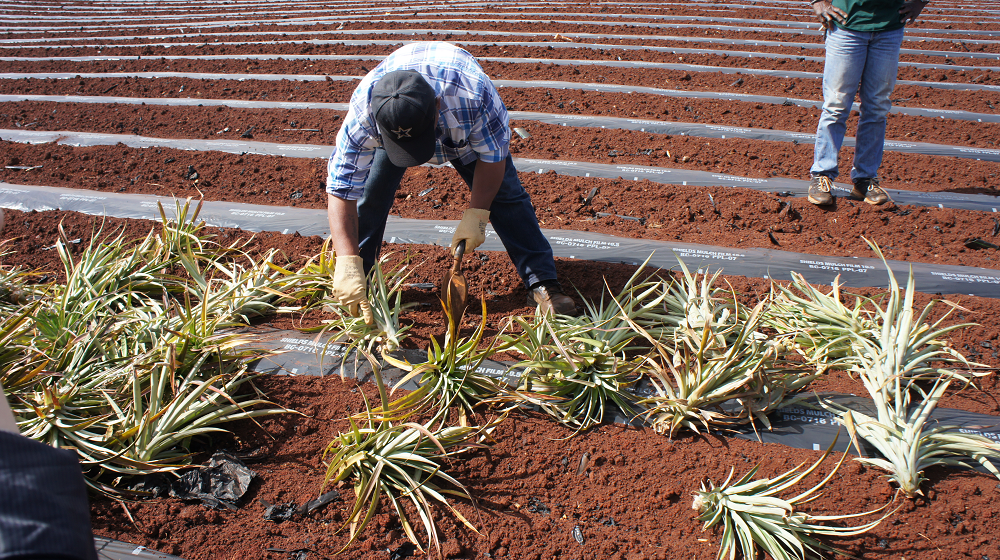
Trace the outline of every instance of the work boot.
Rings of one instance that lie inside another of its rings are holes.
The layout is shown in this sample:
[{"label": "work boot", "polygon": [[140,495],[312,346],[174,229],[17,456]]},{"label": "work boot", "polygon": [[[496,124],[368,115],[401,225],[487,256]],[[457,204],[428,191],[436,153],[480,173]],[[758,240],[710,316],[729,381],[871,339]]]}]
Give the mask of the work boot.
[{"label": "work boot", "polygon": [[577,315],[577,309],[573,299],[564,294],[560,284],[554,280],[549,280],[536,283],[528,292],[528,304],[533,306],[537,305],[539,310],[544,314],[550,312],[560,315]]},{"label": "work boot", "polygon": [[854,186],[850,194],[852,198],[861,200],[862,199],[867,203],[873,205],[881,205],[889,200],[887,193],[880,187],[878,178],[860,178],[854,180]]},{"label": "work boot", "polygon": [[808,188],[808,193],[807,200],[811,203],[821,206],[830,204],[834,201],[831,192],[832,182],[829,177],[821,175],[813,175]]}]

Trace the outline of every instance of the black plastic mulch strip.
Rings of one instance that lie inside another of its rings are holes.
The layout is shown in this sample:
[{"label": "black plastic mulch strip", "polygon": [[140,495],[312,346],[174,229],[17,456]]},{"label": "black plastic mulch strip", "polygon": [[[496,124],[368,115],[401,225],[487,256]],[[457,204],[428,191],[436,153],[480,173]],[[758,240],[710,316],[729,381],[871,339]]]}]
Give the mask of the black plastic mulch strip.
[{"label": "black plastic mulch strip", "polygon": [[[692,270],[722,270],[725,274],[751,277],[788,279],[790,272],[798,272],[812,284],[830,284],[839,275],[844,285],[854,287],[883,287],[888,285],[888,275],[881,261],[873,258],[817,256],[762,248],[736,249],[693,244],[624,238],[584,231],[542,229],[556,256],[585,260],[639,264],[649,256],[651,267],[675,268],[681,258]],[[175,199],[161,197],[0,183],[0,206],[24,211],[61,209],[114,217],[155,220],[160,219],[155,201],[163,202],[168,216],[173,216]],[[205,201],[201,216],[209,225],[259,231],[297,232],[301,235],[329,236],[327,216],[325,210],[245,204],[230,202]],[[965,294],[983,297],[1000,298],[1000,271],[982,268],[888,261],[897,278],[905,278],[911,266],[917,289],[929,294]],[[408,219],[389,217],[384,238],[391,243],[449,245],[457,222]],[[503,247],[492,228],[488,228],[483,250],[504,251]]]},{"label": "black plastic mulch strip", "polygon": [[[638,93],[677,98],[725,100],[815,108],[822,107],[822,101],[796,98],[725,92],[678,90],[633,85],[589,83],[558,81],[528,81],[495,79],[494,84],[499,87],[543,88],[588,91]],[[285,80],[304,81],[351,81],[360,80],[362,76],[334,76],[303,74],[211,73],[173,72],[117,72],[83,73],[63,72],[59,73],[0,73],[0,79],[15,79],[138,78],[180,78],[200,80],[275,81]],[[978,113],[956,110],[930,109],[917,107],[894,107],[889,112],[914,116],[982,122],[1000,122],[1000,115]],[[852,110],[857,110],[860,106],[856,103]]]}]

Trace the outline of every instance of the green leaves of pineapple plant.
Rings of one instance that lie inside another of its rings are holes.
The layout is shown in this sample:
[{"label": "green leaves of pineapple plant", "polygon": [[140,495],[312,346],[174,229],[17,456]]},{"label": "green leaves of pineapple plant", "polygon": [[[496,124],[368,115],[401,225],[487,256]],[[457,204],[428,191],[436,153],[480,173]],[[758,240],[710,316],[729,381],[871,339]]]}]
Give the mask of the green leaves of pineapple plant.
[{"label": "green leaves of pineapple plant", "polygon": [[273,312],[286,287],[270,268],[245,256],[237,245],[221,246],[212,240],[189,203],[177,205],[177,221],[166,220],[160,233],[153,231],[144,239],[129,243],[121,234],[99,241],[101,232],[74,257],[63,232],[55,247],[63,262],[66,281],[32,293],[33,302],[21,305],[0,328],[5,343],[0,355],[0,380],[11,393],[11,404],[23,434],[54,446],[76,449],[93,486],[116,493],[122,476],[175,470],[190,463],[194,437],[221,431],[219,423],[288,411],[250,393],[244,396],[252,378],[248,373],[248,362],[261,354],[246,347],[251,337],[222,329],[243,324],[250,315]]},{"label": "green leaves of pineapple plant", "polygon": [[597,302],[584,301],[585,311],[580,317],[552,316],[537,313],[531,318],[515,317],[513,321],[522,334],[503,336],[507,346],[527,356],[512,367],[523,371],[518,387],[507,393],[503,400],[528,403],[537,406],[555,419],[579,432],[603,422],[607,407],[614,406],[629,418],[636,415],[635,398],[627,389],[638,380],[643,359],[631,354],[639,348],[634,344],[639,334],[632,327],[638,321],[652,321],[658,313],[664,297],[660,281],[650,279],[639,281],[645,266],[636,271],[616,296],[610,292]]},{"label": "green leaves of pineapple plant", "polygon": [[872,529],[884,520],[889,514],[871,522],[851,527],[832,526],[825,523],[875,514],[878,510],[856,514],[820,516],[801,511],[799,507],[819,498],[818,492],[833,476],[845,458],[845,454],[827,476],[815,485],[801,493],[787,498],[780,495],[814,472],[829,454],[833,444],[811,467],[801,471],[802,464],[776,477],[754,480],[759,468],[758,464],[738,480],[733,481],[733,468],[723,484],[716,486],[709,480],[703,481],[701,489],[695,493],[693,508],[699,512],[698,520],[703,521],[705,529],[721,524],[723,532],[718,558],[754,560],[766,554],[775,560],[805,560],[811,558],[820,558],[823,550],[849,555],[820,541],[817,536],[841,538],[858,535]]},{"label": "green leaves of pineapple plant", "polygon": [[410,421],[420,408],[420,401],[410,401],[409,405],[395,407],[389,402],[378,363],[370,357],[382,404],[381,409],[354,415],[348,419],[350,427],[330,443],[324,454],[324,461],[329,461],[324,484],[353,481],[355,501],[341,530],[350,527],[350,539],[342,550],[351,545],[364,530],[377,510],[383,495],[391,503],[409,540],[423,551],[423,545],[403,504],[407,499],[415,509],[427,537],[427,546],[436,550],[440,558],[441,548],[434,518],[434,505],[443,506],[471,530],[478,532],[465,516],[449,502],[448,496],[472,499],[466,488],[443,469],[443,459],[471,448],[485,447],[485,442],[502,417],[481,426],[448,427],[440,420],[447,410],[441,411],[425,423]]},{"label": "green leaves of pineapple plant", "polygon": [[[960,432],[958,426],[928,425],[929,416],[952,383],[969,383],[971,379],[955,370],[939,367],[943,364],[959,363],[969,367],[969,362],[941,339],[944,334],[967,325],[963,324],[940,327],[948,313],[931,325],[926,324],[933,302],[915,317],[913,306],[915,286],[911,267],[905,292],[901,290],[891,270],[889,292],[884,308],[877,308],[874,314],[874,327],[870,336],[858,336],[854,343],[859,349],[853,369],[864,385],[874,402],[876,413],[873,417],[827,401],[823,403],[826,408],[838,414],[853,436],[860,436],[877,449],[882,457],[858,458],[860,462],[886,469],[889,477],[907,497],[919,495],[924,469],[934,465],[958,466],[977,462],[1000,479],[1000,472],[990,460],[1000,460],[1000,446],[985,437]],[[885,260],[878,247],[870,243],[877,254]]]},{"label": "green leaves of pineapple plant", "polygon": [[334,334],[328,345],[343,344],[342,352],[345,358],[355,349],[362,349],[370,353],[377,352],[387,353],[395,351],[401,344],[409,327],[401,325],[401,314],[416,304],[402,304],[402,290],[411,272],[407,258],[393,268],[388,266],[391,255],[383,255],[369,273],[367,294],[373,313],[374,323],[368,326],[362,318],[352,316],[348,308],[331,297],[330,287],[333,279],[335,258],[331,247],[332,238],[328,238],[324,243],[320,253],[311,259],[296,273],[273,265],[271,266],[285,275],[284,281],[295,288],[292,297],[307,300],[305,310],[323,309],[336,315],[334,319],[328,321],[319,329],[310,329]]},{"label": "green leaves of pineapple plant", "polygon": [[783,341],[770,339],[761,332],[762,318],[769,302],[763,299],[749,313],[738,302],[735,294],[726,294],[714,286],[719,273],[694,276],[681,261],[682,277],[667,290],[664,322],[667,326],[659,337],[633,321],[632,327],[645,338],[652,350],[643,359],[655,393],[640,402],[648,407],[645,413],[655,431],[673,436],[680,427],[694,431],[757,420],[768,426],[767,413],[781,406],[789,395],[804,386],[816,376],[804,374],[784,361]]},{"label": "green leaves of pineapple plant", "polygon": [[432,337],[425,362],[413,364],[384,353],[383,358],[389,363],[403,370],[407,374],[395,385],[394,390],[401,387],[409,381],[416,380],[420,386],[407,398],[422,402],[422,407],[430,407],[438,411],[445,411],[454,405],[458,405],[463,419],[481,402],[496,396],[501,387],[497,380],[478,371],[479,365],[495,351],[492,343],[484,349],[480,348],[487,324],[486,303],[482,301],[481,321],[471,337],[466,339],[457,337],[458,329],[447,328],[443,345]]}]

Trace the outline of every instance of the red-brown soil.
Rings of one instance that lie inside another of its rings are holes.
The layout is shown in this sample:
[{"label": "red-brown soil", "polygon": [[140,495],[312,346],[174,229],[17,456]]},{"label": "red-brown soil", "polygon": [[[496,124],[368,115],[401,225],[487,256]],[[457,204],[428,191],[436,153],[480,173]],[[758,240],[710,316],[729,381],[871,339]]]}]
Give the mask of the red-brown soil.
[{"label": "red-brown soil", "polygon": [[[717,436],[664,438],[647,429],[605,426],[568,439],[572,433],[537,415],[515,413],[499,427],[493,448],[450,461],[449,469],[475,496],[477,503],[455,502],[482,535],[457,527],[450,516],[438,519],[448,558],[575,559],[716,558],[718,533],[702,532],[689,502],[704,476],[719,484],[733,467],[739,475],[760,462],[762,475],[773,476],[819,453]],[[845,200],[825,211],[800,200],[745,189],[689,187],[617,180],[573,178],[548,173],[522,175],[544,226],[733,247],[773,247],[820,255],[871,255],[860,236],[877,241],[894,260],[997,268],[997,253],[964,248],[967,237],[993,239],[994,215],[980,212],[889,205],[877,208]],[[323,479],[322,451],[374,389],[332,378],[267,377],[257,383],[272,400],[306,414],[233,425],[234,436],[212,444],[250,455],[261,479],[240,511],[214,511],[168,498],[129,505],[95,497],[92,510],[95,532],[188,558],[291,558],[289,551],[308,549],[311,557],[333,557],[348,539],[339,529],[347,506],[339,501],[307,518],[277,524],[262,519],[264,504],[315,499]],[[31,172],[0,168],[0,181],[119,192],[186,196],[323,209],[325,161],[117,146],[82,148],[2,142],[0,164],[44,166]],[[277,110],[21,102],[0,104],[0,128],[127,133],[156,137],[237,139],[252,125],[253,140],[332,145],[343,113],[313,110]],[[721,140],[554,126],[518,120],[533,136],[513,143],[514,156],[708,170],[753,177],[806,177],[811,159],[811,145],[729,139]],[[999,559],[996,478],[970,471],[932,470],[925,498],[903,504],[884,524],[856,540],[833,543],[864,559]],[[188,32],[214,32],[203,46],[105,48],[101,55],[142,54],[141,61],[0,61],[0,72],[131,72],[165,70],[184,72],[361,75],[376,61],[256,61],[237,58],[242,54],[386,54],[392,46],[210,45],[211,41],[275,40],[262,32],[317,32],[316,39],[331,39],[340,22],[330,24],[189,28]],[[503,88],[500,92],[510,110],[647,118],[812,132],[819,110],[789,106],[538,88]],[[509,37],[469,35],[470,41],[530,40],[517,32],[691,36],[819,43],[815,34],[640,27],[641,17],[613,26],[593,26],[572,12],[715,16],[810,21],[807,13],[752,6],[721,12],[705,7],[654,4],[630,7],[559,6],[560,20],[578,19],[575,24],[451,21],[440,25],[374,22],[384,16],[356,14],[344,29],[442,28],[510,32]],[[0,80],[0,93],[64,94],[347,102],[354,82],[81,78],[66,80]],[[493,78],[631,84],[697,91],[727,91],[820,100],[819,79],[784,79],[706,72],[485,62],[484,67]],[[711,50],[749,50],[717,44],[657,41],[654,45],[706,49],[704,55],[625,51],[609,40],[603,50],[532,47],[469,47],[481,56],[630,60],[821,71],[820,62],[715,56]],[[885,152],[884,185],[909,190],[995,194],[997,163]],[[7,211],[8,250],[1,262],[59,274],[52,245],[60,221],[72,237],[86,238],[102,220],[72,213]],[[457,219],[466,205],[467,189],[449,169],[415,169],[406,174],[393,213],[409,218]],[[491,337],[508,316],[528,312],[524,290],[504,254],[486,252],[486,259],[467,259],[467,276],[474,295],[486,294]],[[893,494],[880,472],[847,462],[812,511],[851,514],[883,506]],[[998,143],[998,125],[891,115],[888,138],[990,148]],[[995,368],[998,364],[1000,299],[953,296],[969,310],[948,320],[980,323],[953,333],[956,348]],[[995,48],[961,42],[1000,25],[967,23],[954,12],[936,12],[933,3],[924,16],[953,23],[919,22],[913,31],[923,38],[932,29],[969,29],[942,42],[907,43],[904,47],[948,51],[956,65],[996,66],[996,62],[961,58],[961,52]],[[897,105],[995,113],[1000,93],[897,86]],[[560,280],[591,298],[601,295],[605,279],[614,290],[631,274],[630,266],[559,259]],[[383,511],[346,558],[385,559],[405,541],[393,516]],[[442,328],[434,291],[410,287],[403,298],[425,304],[404,318],[414,326],[407,348],[423,348]],[[265,233],[255,236],[254,251],[281,248],[291,267],[319,251],[320,238]],[[948,395],[941,405],[998,416],[997,381],[988,377],[977,390]],[[437,282],[449,260],[442,247],[387,246],[385,250],[418,255],[413,282]],[[900,79],[998,84],[1000,73],[900,69]],[[113,29],[63,34],[68,45],[80,36],[174,34],[176,27],[130,29],[127,23]],[[758,301],[770,288],[765,280],[727,276],[744,301]],[[98,55],[98,49],[22,48],[1,52],[5,56]],[[859,383],[837,373],[809,388],[863,394]],[[104,229],[126,227],[131,238],[144,234],[153,223],[108,219]],[[323,316],[274,318],[269,324],[283,329],[316,324]],[[165,60],[160,55],[234,55],[234,60]],[[545,19],[526,14],[557,8],[500,9],[511,19]],[[755,46],[752,51],[794,53],[798,48]],[[600,212],[646,218],[644,223],[596,215]],[[189,165],[200,171],[198,184],[182,178]],[[904,57],[908,61],[942,63],[943,57]],[[852,153],[844,149],[841,173],[846,178]],[[600,190],[590,205],[579,202],[595,186]],[[399,38],[390,34],[367,34],[342,38]],[[589,467],[576,474],[584,452],[590,457]],[[803,49],[804,56],[822,56],[820,49]],[[246,232],[218,231],[228,239]],[[22,39],[46,33],[4,35]],[[919,294],[918,307],[932,298]],[[572,536],[579,526],[584,543]]]}]

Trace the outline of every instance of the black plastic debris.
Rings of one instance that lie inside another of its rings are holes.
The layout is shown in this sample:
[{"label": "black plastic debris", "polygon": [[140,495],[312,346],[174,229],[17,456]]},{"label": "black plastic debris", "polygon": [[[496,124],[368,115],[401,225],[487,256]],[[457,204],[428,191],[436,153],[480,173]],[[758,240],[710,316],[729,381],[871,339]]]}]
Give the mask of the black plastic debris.
[{"label": "black plastic debris", "polygon": [[170,490],[170,496],[186,500],[200,500],[204,505],[216,509],[227,508],[236,511],[239,502],[256,476],[255,472],[246,467],[239,459],[225,452],[216,452],[209,461],[208,465],[187,471],[177,480],[172,483]]},{"label": "black plastic debris", "polygon": [[546,515],[550,514],[550,508],[547,506],[536,497],[531,497],[528,502],[527,511],[531,513]]},{"label": "black plastic debris", "polygon": [[575,525],[572,531],[572,535],[574,539],[578,544],[583,545],[585,542],[581,527],[579,525]]},{"label": "black plastic debris", "polygon": [[428,194],[435,189],[433,188],[435,187],[430,187],[428,188],[423,190],[418,193],[418,197],[422,197]]},{"label": "black plastic debris", "polygon": [[986,248],[993,249],[1000,249],[1000,246],[990,242],[984,240],[980,238],[969,238],[964,241],[965,247],[972,249],[982,249]]},{"label": "black plastic debris", "polygon": [[290,194],[289,198],[292,199],[298,199],[303,197],[303,193],[301,190],[297,190]]},{"label": "black plastic debris", "polygon": [[255,124],[254,126],[251,126],[245,131],[241,134],[241,138],[251,139],[253,136],[252,131],[256,128]]},{"label": "black plastic debris", "polygon": [[265,520],[272,521],[278,523],[285,521],[291,520],[297,512],[298,506],[293,502],[278,504],[270,504],[263,500],[259,500],[266,506],[263,516]]},{"label": "black plastic debris", "polygon": [[193,166],[194,165],[189,165],[187,171],[184,176],[185,179],[193,181],[198,179],[199,175]]},{"label": "black plastic debris", "polygon": [[341,499],[340,493],[336,490],[332,490],[304,504],[297,509],[297,513],[301,515],[307,515],[312,513],[318,509],[330,503]]},{"label": "black plastic debris", "polygon": [[396,549],[389,551],[389,560],[402,560],[411,556],[417,551],[416,547],[413,543],[405,542]]}]

